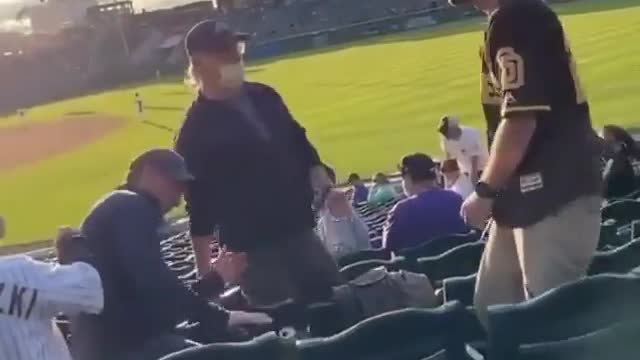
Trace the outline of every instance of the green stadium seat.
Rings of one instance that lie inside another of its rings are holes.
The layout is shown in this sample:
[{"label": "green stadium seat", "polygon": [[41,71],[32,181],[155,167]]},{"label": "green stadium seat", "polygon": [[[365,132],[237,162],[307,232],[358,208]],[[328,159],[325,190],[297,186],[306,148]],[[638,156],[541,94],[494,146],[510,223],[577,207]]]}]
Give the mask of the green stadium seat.
[{"label": "green stadium seat", "polygon": [[313,337],[324,337],[333,335],[345,329],[350,325],[345,314],[339,305],[334,302],[326,302],[324,303],[316,303],[309,305],[308,310],[309,331]]},{"label": "green stadium seat", "polygon": [[366,260],[351,264],[341,269],[340,272],[343,278],[347,281],[352,280],[372,269],[382,266],[386,268],[390,271],[406,270],[411,271],[406,261],[403,257],[398,257],[392,260]]},{"label": "green stadium seat", "polygon": [[341,268],[357,262],[368,260],[391,260],[391,251],[388,249],[380,248],[378,249],[371,249],[359,251],[354,253],[343,256],[338,259],[338,264]]},{"label": "green stadium seat", "polygon": [[444,302],[454,301],[458,301],[467,306],[473,306],[476,278],[476,273],[462,277],[452,277],[444,279],[443,282]]},{"label": "green stadium seat", "polygon": [[477,272],[479,265],[485,246],[484,242],[479,241],[474,243],[464,244],[435,257],[419,258],[415,267],[416,271],[427,275],[432,282],[443,280],[450,277],[461,276],[465,276]]},{"label": "green stadium seat", "polygon": [[530,345],[520,346],[518,360],[625,360],[636,359],[640,353],[640,343],[638,340],[638,334],[640,334],[640,322],[638,320],[618,323],[604,329],[585,335],[561,341]]},{"label": "green stadium seat", "polygon": [[161,358],[161,360],[252,360],[258,359],[263,360],[279,360],[295,358],[296,347],[294,339],[285,339],[272,332],[258,337],[253,340],[248,342],[230,343],[218,343],[184,350]]},{"label": "green stadium seat", "polygon": [[634,240],[634,241],[610,251],[596,253],[588,271],[589,275],[594,275],[606,273],[622,274],[626,273],[639,266],[640,266],[640,240]]},{"label": "green stadium seat", "polygon": [[623,200],[619,201],[613,202],[605,206],[602,210],[602,216],[603,220],[613,219],[617,221],[620,226],[629,223],[634,220],[640,219],[640,201],[632,200]]},{"label": "green stadium seat", "polygon": [[625,275],[598,275],[556,288],[530,301],[513,305],[498,305],[489,307],[488,330],[489,337],[488,360],[512,360],[518,358],[520,346],[560,341],[589,334],[606,328],[628,319],[640,319],[640,277]]},{"label": "green stadium seat", "polygon": [[415,247],[401,250],[399,255],[403,256],[408,259],[415,259],[425,257],[430,257],[437,256],[454,248],[464,244],[478,241],[481,234],[476,231],[472,231],[466,234],[453,234],[435,238]]},{"label": "green stadium seat", "polygon": [[408,309],[391,312],[367,319],[333,336],[325,338],[298,341],[298,360],[422,360],[445,349],[448,360],[468,359],[464,348],[465,334],[462,330],[465,326],[464,322],[469,319],[465,314],[465,308],[459,303],[455,302],[446,304],[436,309]]},{"label": "green stadium seat", "polygon": [[614,247],[618,247],[624,245],[628,240],[618,234],[618,228],[619,226],[617,221],[613,219],[608,219],[601,224],[600,235],[598,246],[598,250],[604,250],[608,248]]}]

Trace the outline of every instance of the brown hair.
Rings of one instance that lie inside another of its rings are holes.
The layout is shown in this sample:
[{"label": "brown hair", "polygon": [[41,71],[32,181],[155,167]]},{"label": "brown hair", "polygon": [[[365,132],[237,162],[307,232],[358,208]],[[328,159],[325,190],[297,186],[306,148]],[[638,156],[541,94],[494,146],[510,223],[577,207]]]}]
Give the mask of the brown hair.
[{"label": "brown hair", "polygon": [[189,64],[186,70],[185,74],[184,83],[191,89],[196,92],[200,90],[201,86],[201,79],[195,68],[193,64],[193,59],[189,56]]}]

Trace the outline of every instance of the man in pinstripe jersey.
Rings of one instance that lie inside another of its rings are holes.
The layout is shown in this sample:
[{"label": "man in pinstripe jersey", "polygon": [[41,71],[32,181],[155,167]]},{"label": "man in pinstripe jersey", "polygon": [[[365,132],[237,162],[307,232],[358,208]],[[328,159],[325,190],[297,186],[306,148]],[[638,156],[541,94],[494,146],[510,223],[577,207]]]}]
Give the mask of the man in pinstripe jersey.
[{"label": "man in pinstripe jersey", "polygon": [[72,360],[69,351],[62,335],[53,322],[53,318],[62,313],[69,316],[84,312],[95,314],[101,312],[103,305],[103,290],[101,280],[96,270],[88,263],[89,259],[88,253],[82,245],[83,239],[79,237],[74,237],[70,229],[61,229],[55,242],[56,250],[60,264],[55,264],[38,261],[24,255],[0,257],[0,360]]}]

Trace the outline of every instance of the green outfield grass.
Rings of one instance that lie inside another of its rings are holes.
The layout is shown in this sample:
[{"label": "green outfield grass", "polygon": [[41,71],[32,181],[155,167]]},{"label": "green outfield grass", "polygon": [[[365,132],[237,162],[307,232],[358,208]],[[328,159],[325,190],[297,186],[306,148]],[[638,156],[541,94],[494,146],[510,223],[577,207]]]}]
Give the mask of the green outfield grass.
[{"label": "green outfield grass", "polygon": [[[427,31],[400,34],[271,60],[252,65],[249,70],[250,79],[270,84],[281,92],[297,119],[303,123],[325,160],[336,168],[341,179],[353,170],[367,176],[378,170],[392,171],[401,155],[410,152],[423,151],[439,155],[435,124],[442,115],[448,113],[459,115],[466,124],[484,127],[479,102],[479,66],[478,51],[482,38],[482,19],[447,24]],[[148,84],[34,108],[29,113],[30,121],[50,121],[70,112],[89,111],[119,115],[129,120],[125,127],[94,144],[38,163],[0,174],[0,214],[6,217],[8,236],[0,245],[23,243],[50,237],[59,224],[78,224],[96,198],[119,183],[129,160],[137,153],[151,146],[170,146],[173,136],[172,132],[140,123],[134,115],[133,93],[139,90],[148,107],[146,118],[167,127],[177,128],[193,95],[178,80],[160,84]],[[626,125],[640,125],[640,3],[636,0],[583,0],[559,7],[578,61],[580,73],[591,102],[594,121],[600,125],[611,122]],[[14,126],[19,119],[0,119],[0,126]]]}]

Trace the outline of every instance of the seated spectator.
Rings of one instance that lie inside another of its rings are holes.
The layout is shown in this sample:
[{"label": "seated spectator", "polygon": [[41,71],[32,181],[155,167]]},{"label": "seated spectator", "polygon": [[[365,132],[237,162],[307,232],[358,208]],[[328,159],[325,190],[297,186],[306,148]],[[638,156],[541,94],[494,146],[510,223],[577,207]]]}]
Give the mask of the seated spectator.
[{"label": "seated spectator", "polygon": [[351,186],[352,194],[352,200],[353,204],[357,204],[361,203],[366,202],[369,194],[369,190],[363,182],[360,177],[357,173],[353,173],[349,175],[348,181]]},{"label": "seated spectator", "polygon": [[453,191],[457,193],[464,199],[465,199],[474,191],[474,187],[468,177],[460,172],[457,160],[453,159],[448,159],[443,162],[441,166],[441,171],[444,177],[445,183],[445,189]]},{"label": "seated spectator", "polygon": [[[345,193],[336,189],[332,189],[328,194],[323,208],[319,212],[319,218],[317,228],[318,235],[325,246],[332,255],[336,259],[354,252],[371,248],[367,226],[361,218],[356,214]],[[335,185],[336,179],[334,170],[327,166],[326,169],[331,180]]]},{"label": "seated spectator", "polygon": [[[199,322],[201,326],[207,329],[212,341],[227,338],[229,327],[268,323],[272,320],[267,315],[227,311],[201,297],[197,296],[184,286],[163,260],[160,244],[161,238],[158,230],[164,223],[163,216],[180,203],[186,182],[193,179],[180,155],[168,149],[153,149],[142,154],[131,163],[126,184],[104,197],[94,206],[81,226],[105,287],[105,309],[99,316],[81,315],[71,321],[74,357],[78,360],[123,359],[156,359],[170,353],[196,345],[175,332],[176,325],[188,319]],[[224,252],[211,267],[218,273],[220,289],[227,283],[233,283],[239,278],[237,261],[242,261],[238,254]]]},{"label": "seated spectator", "polygon": [[68,347],[58,327],[53,324],[53,319],[61,313],[70,316],[83,312],[95,314],[102,312],[104,298],[102,283],[97,271],[90,263],[89,253],[84,246],[84,239],[72,236],[70,229],[61,229],[54,243],[59,265],[38,261],[24,255],[8,256],[0,258],[0,320],[0,336],[3,344],[0,348],[0,359],[41,360],[72,360]]},{"label": "seated spectator", "polygon": [[398,195],[394,187],[390,182],[387,177],[384,173],[377,173],[373,179],[374,184],[369,191],[368,198],[367,200],[370,205],[377,206],[382,205],[389,202],[397,197]]},{"label": "seated spectator", "polygon": [[621,127],[613,125],[606,125],[603,130],[603,136],[605,144],[605,154],[606,166],[603,174],[604,180],[604,196],[607,198],[616,198],[623,197],[631,193],[637,189],[640,176],[640,148],[629,133]]},{"label": "seated spectator", "polygon": [[436,165],[430,157],[424,154],[419,153],[406,156],[402,159],[400,167],[405,191],[408,198],[401,201],[390,211],[383,235],[383,247],[394,251],[419,245],[424,242],[444,235],[467,232],[468,229],[460,215],[460,210],[463,200],[457,193],[439,188],[436,183]]}]

